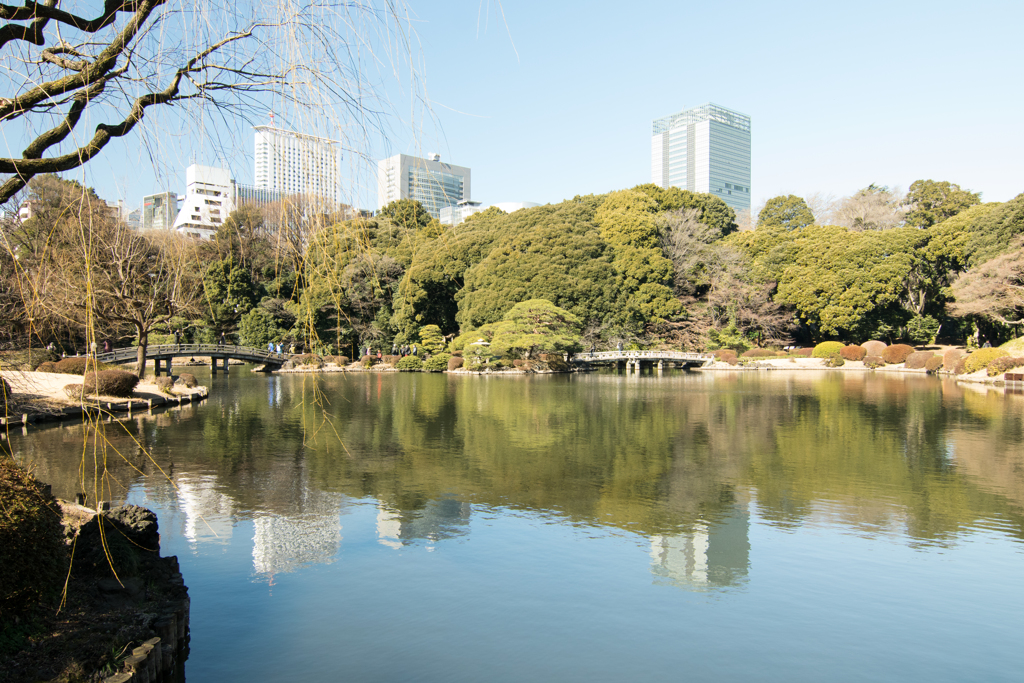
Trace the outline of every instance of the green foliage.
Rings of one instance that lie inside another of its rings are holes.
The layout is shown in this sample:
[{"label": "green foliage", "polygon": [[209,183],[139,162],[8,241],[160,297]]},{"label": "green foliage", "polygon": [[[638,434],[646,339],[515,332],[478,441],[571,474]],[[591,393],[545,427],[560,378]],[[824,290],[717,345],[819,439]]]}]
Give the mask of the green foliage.
[{"label": "green foliage", "polygon": [[1010,201],[995,206],[983,214],[972,227],[972,236],[969,248],[971,252],[970,261],[972,265],[980,265],[1013,248],[1016,238],[1024,234],[1024,192]]},{"label": "green foliage", "polygon": [[0,454],[0,643],[10,643],[18,622],[28,618],[38,609],[51,609],[60,594],[67,567],[68,559],[61,522],[62,515],[53,498],[45,493],[43,486],[9,457]]},{"label": "green foliage", "polygon": [[973,352],[965,359],[964,370],[966,374],[970,374],[986,368],[995,360],[1010,355],[1005,351],[998,348],[982,348]]},{"label": "green foliage", "polygon": [[610,193],[595,214],[595,219],[599,227],[602,238],[615,248],[630,247],[638,249],[652,249],[658,247],[658,232],[655,220],[657,205],[646,193],[630,190],[622,190]]},{"label": "green foliage", "polygon": [[705,225],[720,236],[725,236],[738,230],[735,213],[721,198],[709,193],[697,193],[675,187],[665,188],[649,183],[636,186],[632,190],[642,192],[655,201],[657,213],[691,209],[697,212],[695,217],[701,224]]},{"label": "green foliage", "polygon": [[824,366],[830,368],[834,368],[841,367],[845,365],[845,361],[839,352],[834,352],[825,358]]},{"label": "green foliage", "polygon": [[239,343],[243,345],[258,348],[265,348],[270,341],[279,341],[285,333],[276,326],[274,317],[264,308],[257,306],[241,317],[239,327]]},{"label": "green foliage", "polygon": [[[581,350],[580,321],[576,316],[546,300],[534,299],[517,304],[511,308],[501,321],[484,326],[479,329],[465,333],[455,340],[452,347],[466,349],[466,354],[485,359],[492,357],[521,358],[536,358],[539,353],[561,353]],[[485,350],[478,346],[470,351],[473,341],[481,337],[491,343]]]},{"label": "green foliage", "polygon": [[448,369],[449,360],[453,357],[447,353],[438,353],[433,355],[432,355],[425,361],[423,361],[423,368],[425,371],[438,372],[442,372]]},{"label": "green foliage", "polygon": [[802,198],[792,195],[774,197],[767,201],[764,207],[758,216],[758,229],[765,228],[774,228],[786,230],[797,230],[814,224],[815,218],[806,203]]},{"label": "green foliage", "polygon": [[420,346],[425,352],[432,355],[441,353],[444,349],[445,345],[445,341],[440,329],[437,325],[426,325],[419,329]]},{"label": "green foliage", "polygon": [[249,270],[234,261],[230,255],[207,266],[203,279],[204,300],[201,306],[205,325],[215,331],[229,332],[234,330],[240,318],[251,310],[261,298],[260,288],[253,281]]},{"label": "green foliage", "polygon": [[395,366],[398,370],[405,371],[419,371],[423,369],[423,361],[416,356],[409,355],[402,358]]},{"label": "green foliage", "polygon": [[844,347],[843,342],[833,341],[826,341],[815,346],[812,353],[812,358],[829,358],[834,355],[838,355]]},{"label": "green foliage", "polygon": [[415,232],[420,229],[428,227],[433,219],[427,210],[419,201],[408,199],[400,199],[387,204],[376,213],[378,217],[387,218],[393,223],[407,230]]},{"label": "green foliage", "polygon": [[728,326],[721,330],[711,328],[708,333],[709,340],[708,345],[709,350],[730,349],[737,353],[742,353],[751,348],[752,344],[739,330],[734,322],[730,322]]},{"label": "green foliage", "polygon": [[925,344],[933,342],[940,327],[940,322],[931,316],[925,316],[917,315],[910,320],[907,324],[907,336],[914,344]]},{"label": "green foliage", "polygon": [[980,194],[961,189],[958,185],[943,181],[928,180],[918,180],[911,184],[905,200],[914,208],[905,216],[908,225],[924,228],[930,227],[960,213],[970,207],[980,203]]}]

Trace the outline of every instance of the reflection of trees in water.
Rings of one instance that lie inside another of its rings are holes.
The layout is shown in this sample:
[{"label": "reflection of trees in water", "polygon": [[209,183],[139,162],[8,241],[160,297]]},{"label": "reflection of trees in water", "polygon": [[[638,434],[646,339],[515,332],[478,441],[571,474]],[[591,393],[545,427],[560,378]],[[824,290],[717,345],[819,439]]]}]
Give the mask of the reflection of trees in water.
[{"label": "reflection of trees in water", "polygon": [[[235,516],[290,518],[303,515],[303,497],[311,490],[378,499],[409,530],[440,500],[559,512],[574,522],[617,526],[649,536],[671,537],[692,532],[695,524],[727,519],[751,497],[760,517],[772,524],[799,526],[824,514],[865,529],[902,529],[918,539],[944,539],[993,515],[1019,519],[1022,494],[1020,401],[978,394],[928,378],[843,373],[830,377],[781,373],[627,378],[612,374],[578,377],[454,377],[431,375],[280,376],[271,395],[258,377],[240,384],[252,390],[233,392],[179,412],[134,418],[126,435],[108,437],[146,476],[161,476],[132,443],[136,438],[173,477],[212,477]],[[79,490],[82,434],[78,427],[41,430],[14,445],[60,496],[69,497]],[[109,461],[111,490],[124,491],[141,477],[127,462]]]}]

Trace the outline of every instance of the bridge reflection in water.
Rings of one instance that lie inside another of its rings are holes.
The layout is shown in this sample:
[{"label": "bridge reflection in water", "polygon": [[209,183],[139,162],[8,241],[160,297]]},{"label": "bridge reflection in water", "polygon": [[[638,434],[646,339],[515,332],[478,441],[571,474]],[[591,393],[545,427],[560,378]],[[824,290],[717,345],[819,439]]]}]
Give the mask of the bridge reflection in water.
[{"label": "bridge reflection in water", "polygon": [[710,354],[677,351],[641,350],[624,350],[622,351],[605,351],[583,352],[570,357],[569,362],[578,365],[605,365],[612,364],[617,367],[624,363],[627,371],[635,370],[639,372],[643,364],[662,369],[666,367],[688,367],[709,366],[714,360],[714,356]]}]

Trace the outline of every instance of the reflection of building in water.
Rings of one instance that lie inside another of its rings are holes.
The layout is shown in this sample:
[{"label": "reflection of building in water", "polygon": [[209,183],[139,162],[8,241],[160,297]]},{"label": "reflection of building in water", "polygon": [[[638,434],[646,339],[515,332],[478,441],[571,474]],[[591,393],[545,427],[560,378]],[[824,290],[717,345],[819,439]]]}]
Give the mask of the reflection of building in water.
[{"label": "reflection of building in water", "polygon": [[658,581],[698,590],[713,587],[735,586],[746,581],[749,564],[749,519],[745,510],[735,508],[731,514],[710,522],[704,521],[695,524],[691,532],[668,536],[652,536],[651,541],[651,570]]},{"label": "reflection of building in water", "polygon": [[344,495],[307,488],[298,504],[298,510],[291,514],[268,514],[254,518],[254,537],[253,556],[254,568],[257,573],[270,574],[289,572],[307,564],[331,562],[338,552],[342,538],[341,533],[340,513],[344,500]]},{"label": "reflection of building in water", "polygon": [[178,506],[185,513],[185,527],[182,534],[191,543],[226,542],[232,537],[234,505],[232,498],[217,490],[217,478],[213,476],[197,476],[199,477],[180,478],[176,480]]},{"label": "reflection of building in water", "polygon": [[388,507],[383,503],[378,504],[377,527],[378,543],[397,549],[418,539],[422,539],[428,542],[428,550],[432,550],[437,541],[468,534],[471,511],[471,504],[452,498],[443,498],[429,501],[421,510],[397,511]]}]

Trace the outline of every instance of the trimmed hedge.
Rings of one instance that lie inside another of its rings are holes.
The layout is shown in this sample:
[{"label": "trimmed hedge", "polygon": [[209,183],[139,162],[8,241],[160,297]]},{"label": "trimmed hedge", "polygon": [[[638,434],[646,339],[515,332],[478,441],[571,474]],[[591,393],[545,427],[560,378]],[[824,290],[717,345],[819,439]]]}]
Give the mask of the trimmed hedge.
[{"label": "trimmed hedge", "polygon": [[845,361],[839,353],[834,353],[824,360],[824,364],[826,367],[833,368],[841,367],[845,365]]},{"label": "trimmed hedge", "polygon": [[792,355],[798,357],[807,358],[811,358],[813,354],[814,350],[813,348],[800,348],[792,350]]},{"label": "trimmed hedge", "polygon": [[320,356],[313,354],[301,354],[292,357],[291,360],[295,365],[312,366],[319,368],[323,366],[324,362]]},{"label": "trimmed hedge", "polygon": [[905,360],[905,368],[910,369],[924,369],[931,358],[939,358],[941,363],[941,357],[936,356],[932,351],[921,351],[911,353]]},{"label": "trimmed hedge", "polygon": [[346,366],[351,362],[348,356],[341,355],[327,356],[324,360],[331,362],[340,367]]},{"label": "trimmed hedge", "polygon": [[848,345],[840,349],[840,355],[844,360],[851,361],[862,361],[867,354],[864,348],[858,345]]},{"label": "trimmed hedge", "polygon": [[181,373],[178,378],[178,382],[188,388],[193,388],[198,386],[198,381],[194,374],[188,373]]},{"label": "trimmed hedge", "polygon": [[876,340],[870,340],[860,345],[864,348],[867,356],[876,356],[881,357],[887,346],[884,342]]},{"label": "trimmed hedge", "polygon": [[154,381],[158,389],[163,393],[172,394],[172,388],[174,384],[174,377],[162,376],[160,377],[156,377]]},{"label": "trimmed hedge", "polygon": [[59,372],[56,368],[56,363],[49,361],[45,361],[35,368],[37,372],[54,373]]},{"label": "trimmed hedge", "polygon": [[995,376],[1009,371],[1016,368],[1024,366],[1024,357],[1017,357],[1005,356],[996,359],[989,363],[987,368],[989,376]]},{"label": "trimmed hedge", "polygon": [[953,372],[956,375],[966,374],[966,368],[969,355],[965,355],[958,360],[955,365],[953,371]]},{"label": "trimmed hedge", "polygon": [[411,355],[402,358],[397,364],[396,369],[404,371],[417,371],[423,369],[423,362],[416,356]]},{"label": "trimmed hedge", "polygon": [[62,389],[67,397],[75,401],[82,401],[85,397],[83,384],[79,383],[66,384]]},{"label": "trimmed hedge", "polygon": [[87,369],[94,366],[87,357],[72,357],[70,358],[65,358],[55,363],[54,368],[57,373],[77,375],[84,375]]},{"label": "trimmed hedge", "polygon": [[1007,352],[997,348],[983,348],[975,351],[967,357],[965,364],[965,373],[970,374],[978,371],[987,368],[990,363],[998,358],[1009,356]]},{"label": "trimmed hedge", "polygon": [[0,642],[11,643],[6,632],[9,628],[14,633],[20,623],[39,609],[50,609],[60,596],[68,565],[68,554],[62,524],[62,514],[54,499],[43,486],[9,457],[0,457]]},{"label": "trimmed hedge", "polygon": [[826,341],[815,346],[812,352],[812,358],[828,358],[835,354],[838,354],[844,346],[841,342],[835,341]]},{"label": "trimmed hedge", "polygon": [[884,349],[881,355],[884,361],[888,364],[897,364],[904,363],[909,356],[914,352],[914,348],[905,344],[895,344]]},{"label": "trimmed hedge", "polygon": [[777,352],[775,350],[763,348],[755,348],[743,352],[742,357],[747,358],[773,358],[777,356]]},{"label": "trimmed hedge", "polygon": [[97,372],[91,372],[84,376],[83,388],[86,394],[93,395],[111,396],[121,398],[127,398],[131,396],[139,381],[139,377],[132,373],[120,370],[104,370]]},{"label": "trimmed hedge", "polygon": [[425,361],[423,363],[423,369],[432,372],[442,372],[447,370],[448,362],[451,358],[450,354],[441,352],[433,355]]},{"label": "trimmed hedge", "polygon": [[863,362],[865,366],[870,369],[874,369],[885,366],[885,361],[879,356],[869,356],[864,357]]},{"label": "trimmed hedge", "polygon": [[925,368],[928,373],[933,373],[935,372],[944,365],[944,360],[942,356],[934,355],[926,361]]},{"label": "trimmed hedge", "polygon": [[947,372],[954,372],[957,366],[958,362],[966,356],[965,352],[959,349],[947,349],[943,355],[943,369]]},{"label": "trimmed hedge", "polygon": [[447,370],[452,371],[460,368],[464,365],[464,360],[461,356],[457,356],[453,354],[449,359],[447,365]]},{"label": "trimmed hedge", "polygon": [[727,349],[719,349],[712,351],[712,355],[719,360],[732,364],[737,360],[737,353],[735,350],[726,348]]}]

